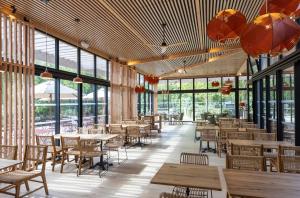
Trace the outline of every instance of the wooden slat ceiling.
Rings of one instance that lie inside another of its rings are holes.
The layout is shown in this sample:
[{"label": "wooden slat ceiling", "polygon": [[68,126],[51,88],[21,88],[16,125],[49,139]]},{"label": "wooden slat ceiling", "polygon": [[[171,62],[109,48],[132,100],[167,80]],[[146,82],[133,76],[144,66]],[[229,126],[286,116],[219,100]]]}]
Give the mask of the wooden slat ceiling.
[{"label": "wooden slat ceiling", "polygon": [[[147,59],[153,57],[160,57],[163,55],[159,47],[153,47],[148,45],[160,45],[162,42],[162,29],[161,24],[166,22],[166,43],[171,44],[182,42],[187,42],[187,44],[169,48],[164,55],[166,56],[174,54],[187,53],[195,51],[208,50],[213,48],[237,46],[240,41],[232,41],[224,45],[210,41],[206,34],[206,26],[210,19],[219,11],[228,8],[232,8],[242,11],[250,22],[257,14],[263,0],[121,0],[89,0],[85,1],[69,0],[60,1],[56,0],[51,0],[48,7],[48,21],[46,21],[45,4],[40,0],[24,0],[20,1],[12,0],[0,0],[0,6],[8,8],[12,5],[16,6],[17,12],[29,18],[34,22],[40,24],[44,24],[48,23],[49,29],[59,33],[75,41],[78,39],[88,41],[92,49],[96,49],[107,57],[117,58],[123,61],[129,62]],[[157,75],[162,75],[174,71],[181,66],[184,59],[187,65],[193,65],[202,63],[210,59],[208,58],[216,55],[204,53],[196,55],[156,61],[152,61],[135,65],[137,69],[145,73],[151,73]],[[76,17],[80,18],[80,36],[77,35],[74,20]],[[237,64],[233,59],[232,64]],[[39,26],[42,29],[46,26]],[[222,55],[221,52],[217,55]]]}]

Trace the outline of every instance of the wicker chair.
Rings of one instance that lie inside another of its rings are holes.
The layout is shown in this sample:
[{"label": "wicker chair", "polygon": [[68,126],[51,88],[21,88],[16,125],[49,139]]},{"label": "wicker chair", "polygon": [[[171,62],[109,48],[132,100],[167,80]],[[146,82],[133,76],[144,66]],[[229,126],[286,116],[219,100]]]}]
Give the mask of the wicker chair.
[{"label": "wicker chair", "polygon": [[[191,164],[203,166],[208,166],[209,164],[209,162],[208,155],[204,154],[188,153],[181,153],[180,158],[180,164]],[[180,196],[184,196],[188,195],[188,197],[198,198],[199,197],[208,197],[208,190],[206,190],[198,188],[188,188],[180,186],[175,186],[173,189],[173,194]],[[211,192],[211,198],[212,196],[212,190]]]},{"label": "wicker chair", "polygon": [[230,139],[246,140],[251,140],[252,138],[252,134],[247,132],[228,132],[227,134],[227,138]]},{"label": "wicker chair", "polygon": [[217,148],[218,156],[221,157],[221,155],[222,151],[226,152],[227,150],[227,133],[230,132],[238,132],[238,128],[221,128],[218,135]]},{"label": "wicker chair", "polygon": [[[0,189],[0,193],[11,195],[16,197],[20,197],[20,188],[24,182],[26,187],[27,193],[21,196],[23,197],[36,191],[42,188],[44,188],[46,196],[49,194],[46,180],[45,171],[47,152],[47,146],[37,146],[27,145],[25,151],[23,164],[22,169],[18,170],[11,171],[0,174],[0,183],[6,184],[6,186]],[[31,191],[29,187],[29,181],[33,182],[42,183],[43,185]],[[14,187],[15,189],[15,193],[9,192],[8,190]],[[43,180],[35,180],[35,178],[39,177]],[[41,169],[37,170],[40,164],[42,165]]]},{"label": "wicker chair", "polygon": [[126,130],[122,128],[122,125],[120,124],[110,124],[109,127],[109,133],[114,134],[118,134],[124,137],[126,137]]},{"label": "wicker chair", "polygon": [[142,146],[144,145],[141,143],[141,139],[146,137],[145,133],[141,133],[140,131],[140,127],[138,126],[128,126],[127,129],[127,136],[130,142],[133,143],[137,143],[141,145]]},{"label": "wicker chair", "polygon": [[239,127],[244,128],[257,128],[257,125],[253,123],[244,122],[240,124],[242,125]]},{"label": "wicker chair", "polygon": [[263,156],[263,145],[243,145],[231,144],[231,155],[235,155],[250,156]]},{"label": "wicker chair", "polygon": [[48,146],[47,153],[51,154],[51,158],[50,159],[52,162],[52,171],[56,170],[55,169],[55,166],[58,161],[57,162],[57,158],[61,156],[62,148],[58,146],[56,146],[54,136],[41,136],[37,135],[36,137],[36,141],[37,145],[42,146]]},{"label": "wicker chair", "polygon": [[119,156],[119,149],[123,147],[126,155],[126,159],[128,159],[127,153],[127,149],[125,144],[124,137],[120,136],[117,137],[109,141],[105,144],[105,146],[107,149],[109,153],[108,154],[110,158],[110,152],[112,151],[116,151],[118,156],[118,164],[120,164],[119,159],[120,159]]},{"label": "wicker chair", "polygon": [[17,146],[1,145],[0,146],[0,158],[4,159],[15,160],[17,159]]},{"label": "wicker chair", "polygon": [[231,155],[227,154],[226,157],[226,168],[229,169],[247,170],[258,171],[265,171],[265,161],[263,156],[251,156],[235,155]]},{"label": "wicker chair", "polygon": [[246,131],[252,133],[266,133],[267,132],[266,129],[252,128],[246,128]]},{"label": "wicker chair", "polygon": [[60,172],[63,173],[63,168],[65,164],[65,160],[67,159],[69,163],[69,156],[72,155],[74,156],[76,162],[80,153],[79,151],[80,143],[80,137],[67,137],[61,136],[62,155],[61,164],[61,168]]},{"label": "wicker chair", "polygon": [[[200,143],[200,147],[199,149],[201,153],[202,151],[202,145],[203,141],[206,141],[208,145],[210,141],[215,143],[215,149],[218,149],[216,148],[217,146],[216,147],[217,139],[217,133],[215,129],[202,129],[200,132],[200,138],[201,136]],[[208,147],[207,149],[209,149]]]},{"label": "wicker chair", "polygon": [[300,173],[300,146],[289,146],[291,147],[283,146],[279,146],[278,159],[278,164],[280,173],[281,172],[296,173]]},{"label": "wicker chair", "polygon": [[277,134],[275,133],[264,133],[254,132],[253,135],[253,139],[255,140],[270,141],[276,141],[277,137]]},{"label": "wicker chair", "polygon": [[186,196],[182,196],[170,193],[162,192],[164,193],[161,193],[159,197],[162,198],[186,198]]}]

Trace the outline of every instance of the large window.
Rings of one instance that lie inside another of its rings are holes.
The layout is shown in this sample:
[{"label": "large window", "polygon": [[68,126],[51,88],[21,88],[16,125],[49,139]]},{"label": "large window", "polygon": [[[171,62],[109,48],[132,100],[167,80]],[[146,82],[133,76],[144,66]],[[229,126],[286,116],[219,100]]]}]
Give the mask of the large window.
[{"label": "large window", "polygon": [[77,48],[73,46],[62,41],[59,41],[59,69],[65,71],[76,73],[78,72],[77,55]]},{"label": "large window", "polygon": [[183,113],[184,117],[183,115],[183,120],[186,121],[193,121],[193,94],[191,93],[185,93],[181,95],[181,113]]},{"label": "large window", "polygon": [[72,82],[73,81],[64,80],[60,80],[60,126],[60,133],[68,133],[75,132],[77,128],[78,124],[78,100],[77,93],[78,85]]},{"label": "large window", "polygon": [[222,114],[227,116],[234,117],[235,115],[235,92],[232,92],[228,95],[222,95]]},{"label": "large window", "polygon": [[97,78],[103,79],[107,80],[107,60],[104,59],[97,56],[96,59]]},{"label": "large window", "polygon": [[169,81],[165,80],[160,80],[158,86],[158,91],[167,90],[167,82]]},{"label": "large window", "polygon": [[[211,89],[217,89],[221,87],[221,78],[208,78],[208,88]],[[219,84],[219,86],[213,86],[213,82],[218,82]]]},{"label": "large window", "polygon": [[289,141],[294,142],[295,138],[295,117],[294,90],[294,72],[293,67],[291,67],[283,71],[282,77],[283,81],[282,90],[283,98],[282,102],[283,114],[283,128],[284,126],[283,136],[284,140],[288,140]]},{"label": "large window", "polygon": [[85,51],[81,50],[80,54],[81,70],[81,74],[84,75],[93,77],[95,76],[94,59],[94,55]]},{"label": "large window", "polygon": [[207,78],[201,78],[200,79],[196,79],[194,80],[195,86],[194,84],[195,88],[196,89],[207,89]]},{"label": "large window", "polygon": [[182,79],[181,82],[181,90],[193,90],[193,79]]},{"label": "large window", "polygon": [[158,110],[157,108],[158,113],[166,113],[167,115],[168,111],[168,94],[164,93],[162,94],[158,94]]},{"label": "large window", "polygon": [[56,121],[55,116],[56,107],[55,94],[55,81],[53,80],[46,81],[42,79],[38,76],[36,76],[35,79],[35,133],[38,135],[51,135],[55,134],[55,125]]},{"label": "large window", "polygon": [[169,113],[173,114],[177,114],[180,113],[180,97],[181,99],[180,94],[169,94]]},{"label": "large window", "polygon": [[180,90],[180,80],[169,80],[169,85],[168,83],[169,87],[169,90]]},{"label": "large window", "polygon": [[[98,123],[104,124],[105,122],[105,115],[106,117],[105,111],[106,107],[108,104],[106,100],[105,89],[105,87],[103,86],[97,86],[97,90],[98,106],[98,116],[97,120],[98,118]],[[108,99],[109,101],[109,98]]]},{"label": "large window", "polygon": [[217,92],[213,93],[208,93],[208,98],[207,96],[208,100],[207,104],[208,106],[208,112],[214,114],[221,114],[221,100],[222,98],[221,93]]},{"label": "large window", "polygon": [[196,121],[198,119],[205,119],[204,117],[204,113],[208,112],[207,111],[207,93],[196,93],[195,96],[195,117]]},{"label": "large window", "polygon": [[47,35],[38,31],[35,31],[35,64],[42,66],[46,66],[50,68],[55,68],[55,39],[52,37],[48,35],[49,36],[45,36]]},{"label": "large window", "polygon": [[83,83],[83,102],[82,106],[83,116],[83,127],[92,127],[95,121],[95,98],[94,85],[85,83]]}]

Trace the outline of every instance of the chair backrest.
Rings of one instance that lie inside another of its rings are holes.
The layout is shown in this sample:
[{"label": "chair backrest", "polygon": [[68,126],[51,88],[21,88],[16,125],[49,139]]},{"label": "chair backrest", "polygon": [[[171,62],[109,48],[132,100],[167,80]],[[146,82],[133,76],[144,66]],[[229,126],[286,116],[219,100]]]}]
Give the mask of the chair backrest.
[{"label": "chair backrest", "polygon": [[17,146],[4,145],[0,145],[0,158],[5,159],[15,160],[17,157]]},{"label": "chair backrest", "polygon": [[204,154],[193,153],[189,153],[183,152],[182,154],[181,152],[180,159],[180,163],[183,164],[187,164],[204,165],[209,165],[209,162],[208,155]]},{"label": "chair backrest", "polygon": [[238,132],[238,128],[220,128],[219,133],[219,139],[223,139],[223,140],[227,139],[227,133],[232,132]]},{"label": "chair backrest", "polygon": [[243,128],[257,128],[257,125],[253,123],[242,123],[241,126]]},{"label": "chair backrest", "polygon": [[159,197],[162,198],[184,198],[184,196],[182,196],[170,193],[162,192],[164,193],[161,193]]},{"label": "chair backrest", "polygon": [[48,146],[48,152],[52,152],[50,151],[56,152],[55,141],[53,134],[52,136],[44,136],[36,135],[36,144],[40,146]]},{"label": "chair backrest", "polygon": [[100,128],[96,128],[98,129],[89,129],[89,134],[102,134],[105,132]]},{"label": "chair backrest", "polygon": [[127,134],[129,135],[133,135],[140,134],[140,127],[138,126],[128,126],[127,129]]},{"label": "chair backrest", "polygon": [[276,141],[277,137],[277,134],[275,133],[266,133],[254,132],[253,135],[253,139],[255,140],[270,141]]},{"label": "chair backrest", "polygon": [[267,132],[266,129],[254,128],[246,128],[246,131],[248,132],[257,133],[255,132],[266,133]]},{"label": "chair backrest", "polygon": [[88,128],[83,127],[79,127],[77,128],[78,132],[77,130],[78,134],[88,134],[90,129]]},{"label": "chair backrest", "polygon": [[41,170],[44,172],[45,171],[47,152],[47,146],[42,146],[26,145],[24,157],[22,169],[25,170],[35,170],[37,169],[39,164],[43,165],[42,166]]},{"label": "chair backrest", "polygon": [[278,158],[279,170],[281,172],[296,173],[300,173],[300,146],[279,146]]},{"label": "chair backrest", "polygon": [[122,126],[121,124],[110,124],[109,127],[109,133],[114,134],[120,134],[124,133],[124,129],[123,131]]},{"label": "chair backrest", "polygon": [[227,134],[227,138],[229,139],[233,139],[246,140],[251,140],[252,138],[252,134],[247,132],[228,132]]},{"label": "chair backrest", "polygon": [[200,132],[201,139],[204,141],[216,141],[217,139],[217,134],[215,129],[202,129]]},{"label": "chair backrest", "polygon": [[231,144],[231,155],[235,155],[252,156],[263,156],[263,145],[243,145]]},{"label": "chair backrest", "polygon": [[226,168],[229,169],[247,170],[256,171],[265,171],[265,160],[263,156],[251,156],[235,155],[231,155],[227,154],[226,157]]},{"label": "chair backrest", "polygon": [[78,137],[73,137],[61,136],[61,146],[63,150],[67,150],[70,149],[79,148],[80,144],[80,139],[79,135]]}]

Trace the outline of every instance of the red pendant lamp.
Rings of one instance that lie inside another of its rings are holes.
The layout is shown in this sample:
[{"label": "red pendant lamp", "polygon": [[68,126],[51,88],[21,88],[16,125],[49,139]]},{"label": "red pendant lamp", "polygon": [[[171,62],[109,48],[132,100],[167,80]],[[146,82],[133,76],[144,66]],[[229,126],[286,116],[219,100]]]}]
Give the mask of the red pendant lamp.
[{"label": "red pendant lamp", "polygon": [[295,22],[291,19],[285,15],[280,13],[269,13],[258,17],[253,21],[246,26],[240,37],[241,45],[245,52],[251,56],[256,57],[261,54],[278,55],[285,51],[293,48],[297,43],[300,37],[300,26]]},{"label": "red pendant lamp", "polygon": [[299,17],[300,15],[299,8],[300,10],[300,4],[299,0],[267,0],[263,5],[260,10],[259,14],[262,15],[263,15],[269,12],[270,13],[282,13],[289,16],[295,17]]},{"label": "red pendant lamp", "polygon": [[224,42],[231,39],[235,39],[238,38],[243,29],[246,24],[247,23],[246,18],[242,13],[236,10],[232,9],[221,10],[208,24],[207,27],[207,32],[208,36],[211,40],[220,42]]}]

